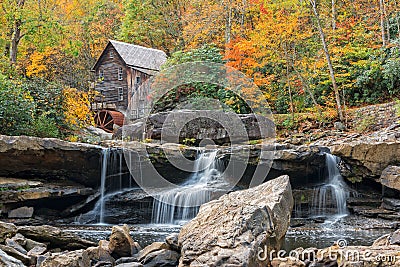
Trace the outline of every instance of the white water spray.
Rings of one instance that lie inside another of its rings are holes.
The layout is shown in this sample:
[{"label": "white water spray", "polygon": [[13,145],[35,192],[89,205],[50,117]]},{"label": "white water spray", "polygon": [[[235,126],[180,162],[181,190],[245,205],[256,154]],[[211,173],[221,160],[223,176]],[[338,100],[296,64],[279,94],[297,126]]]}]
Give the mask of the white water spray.
[{"label": "white water spray", "polygon": [[153,223],[162,224],[172,224],[181,221],[186,221],[196,216],[201,205],[211,200],[213,194],[219,191],[224,184],[224,180],[221,173],[222,169],[222,163],[217,157],[217,150],[209,152],[204,152],[199,155],[195,162],[194,168],[194,172],[191,176],[188,181],[184,183],[181,187],[161,193],[153,202],[153,210],[152,219]]}]

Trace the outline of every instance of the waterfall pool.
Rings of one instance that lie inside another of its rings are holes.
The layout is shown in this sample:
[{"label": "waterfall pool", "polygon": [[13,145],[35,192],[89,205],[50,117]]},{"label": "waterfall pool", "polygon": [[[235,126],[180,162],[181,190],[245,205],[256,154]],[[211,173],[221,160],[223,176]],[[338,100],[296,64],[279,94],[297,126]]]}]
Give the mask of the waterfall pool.
[{"label": "waterfall pool", "polygon": [[[322,248],[328,247],[340,240],[345,240],[349,246],[364,246],[371,245],[375,240],[383,235],[393,232],[389,224],[381,224],[381,220],[373,219],[367,221],[363,218],[352,216],[348,216],[337,220],[329,219],[324,222],[316,223],[311,221],[299,227],[292,227],[288,230],[282,249],[288,252],[300,247],[307,248],[311,247]],[[178,233],[183,225],[175,224],[141,224],[137,225],[130,225],[132,238],[144,247],[154,242],[161,242],[165,240],[165,237],[173,233]],[[75,226],[69,225],[62,227],[64,230],[72,232],[84,238],[97,242],[100,240],[108,239],[111,233],[112,225],[79,225]],[[370,228],[363,227],[366,223]]]}]

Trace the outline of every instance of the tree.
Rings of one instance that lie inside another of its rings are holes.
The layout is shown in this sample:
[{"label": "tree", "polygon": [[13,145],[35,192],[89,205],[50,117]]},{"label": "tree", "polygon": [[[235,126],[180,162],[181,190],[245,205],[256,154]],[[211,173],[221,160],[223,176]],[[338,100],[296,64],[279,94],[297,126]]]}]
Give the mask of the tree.
[{"label": "tree", "polygon": [[137,44],[164,50],[169,55],[176,51],[183,49],[185,45],[182,33],[183,31],[183,22],[182,17],[186,8],[186,1],[182,0],[173,0],[169,1],[157,0],[124,0],[124,11],[125,15],[122,22],[121,31],[118,37],[127,42],[132,42]]},{"label": "tree", "polygon": [[342,107],[339,90],[336,81],[335,72],[332,63],[331,58],[323,29],[321,23],[319,15],[317,8],[317,5],[315,0],[309,0],[315,19],[320,36],[321,41],[326,59],[329,70],[330,75],[333,88],[335,94],[335,98],[337,107],[337,111],[339,116],[340,121],[344,122],[344,117],[342,109]]}]

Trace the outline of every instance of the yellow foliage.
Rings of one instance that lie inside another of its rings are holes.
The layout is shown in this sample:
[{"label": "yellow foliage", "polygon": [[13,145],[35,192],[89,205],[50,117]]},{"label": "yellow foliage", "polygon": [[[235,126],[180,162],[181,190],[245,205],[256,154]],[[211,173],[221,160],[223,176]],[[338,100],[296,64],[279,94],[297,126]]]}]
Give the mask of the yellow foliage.
[{"label": "yellow foliage", "polygon": [[90,110],[90,97],[91,93],[80,91],[74,88],[64,88],[63,93],[64,100],[63,103],[64,114],[66,123],[74,127],[81,128],[91,125],[94,125],[94,120],[92,114]]}]

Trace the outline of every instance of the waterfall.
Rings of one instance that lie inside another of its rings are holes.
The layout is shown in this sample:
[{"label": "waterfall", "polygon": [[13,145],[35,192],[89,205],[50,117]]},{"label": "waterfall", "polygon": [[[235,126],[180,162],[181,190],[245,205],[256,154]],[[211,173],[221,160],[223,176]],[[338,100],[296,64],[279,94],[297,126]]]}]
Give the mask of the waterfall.
[{"label": "waterfall", "polygon": [[128,171],[125,171],[126,165],[124,165],[124,155],[122,150],[118,148],[103,148],[101,152],[100,167],[101,168],[100,177],[99,198],[92,210],[76,218],[76,223],[83,224],[94,223],[105,224],[107,215],[107,202],[109,198],[127,189],[132,187],[131,177]]},{"label": "waterfall", "polygon": [[105,186],[107,173],[108,157],[109,159],[110,149],[108,148],[102,150],[102,155],[101,172],[101,176],[100,193],[99,206],[100,204],[99,222],[100,224],[104,224],[104,213],[105,205],[104,201],[105,191]]},{"label": "waterfall", "polygon": [[346,202],[350,195],[348,187],[342,177],[337,166],[340,160],[341,159],[331,154],[325,154],[326,160],[326,166],[328,174],[327,178],[325,183],[314,190],[313,200],[312,205],[312,215],[316,216],[339,215],[344,215],[348,214]]},{"label": "waterfall", "polygon": [[187,182],[183,183],[180,187],[160,193],[154,200],[153,205],[152,222],[159,224],[172,224],[181,221],[186,221],[196,216],[201,205],[209,201],[213,198],[213,194],[219,191],[221,187],[225,184],[221,173],[223,168],[222,162],[217,157],[217,150],[206,152],[200,153],[195,161],[193,173],[190,177]]}]

